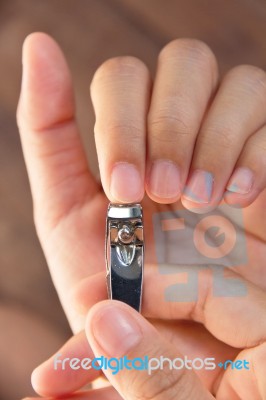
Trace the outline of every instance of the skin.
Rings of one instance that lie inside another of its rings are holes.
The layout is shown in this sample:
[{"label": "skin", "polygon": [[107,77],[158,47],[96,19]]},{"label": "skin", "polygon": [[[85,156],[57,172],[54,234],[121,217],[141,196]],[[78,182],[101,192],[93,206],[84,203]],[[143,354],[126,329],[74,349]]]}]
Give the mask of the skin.
[{"label": "skin", "polygon": [[[87,383],[94,381],[100,375],[95,371],[53,370],[53,356],[33,372],[32,381],[35,390],[44,397],[68,396],[77,399],[194,399],[266,399],[265,368],[266,346],[266,274],[265,269],[266,245],[265,219],[266,190],[266,73],[254,66],[237,66],[220,81],[215,55],[204,43],[189,39],[177,39],[163,48],[158,58],[157,73],[153,85],[146,66],[137,58],[121,57],[106,61],[96,72],[91,85],[91,94],[96,116],[95,137],[102,183],[97,182],[89,170],[76,123],[71,78],[65,59],[58,45],[47,34],[35,33],[26,38],[23,49],[23,78],[17,116],[23,150],[32,192],[36,229],[47,260],[54,283],[74,334],[59,352],[63,358],[69,356],[82,358],[95,355],[139,357],[144,354],[153,357],[161,355],[172,358],[185,354],[189,357],[214,357],[221,360],[245,359],[250,362],[251,370],[178,371],[158,370],[150,377],[137,371],[122,371],[114,377],[109,369],[105,374],[112,386],[72,395]],[[200,272],[198,301],[192,302],[166,302],[163,293],[174,277],[159,273],[156,263],[152,218],[155,212],[185,208],[196,213],[206,213],[222,202],[243,208],[244,226],[248,256],[248,264],[223,269],[226,277],[241,279],[247,289],[246,296],[233,298],[212,296],[212,271],[206,267]],[[106,300],[104,246],[105,218],[108,201],[125,203],[142,201],[145,220],[145,235],[146,247],[143,308],[141,315],[122,303]],[[151,168],[156,160],[163,160],[159,173],[152,175]],[[194,182],[207,182],[207,187],[200,187],[199,194]],[[122,169],[111,181],[118,164]],[[187,193],[198,195],[189,199]],[[198,171],[193,182],[193,171]],[[202,170],[207,172],[202,180]]]}]

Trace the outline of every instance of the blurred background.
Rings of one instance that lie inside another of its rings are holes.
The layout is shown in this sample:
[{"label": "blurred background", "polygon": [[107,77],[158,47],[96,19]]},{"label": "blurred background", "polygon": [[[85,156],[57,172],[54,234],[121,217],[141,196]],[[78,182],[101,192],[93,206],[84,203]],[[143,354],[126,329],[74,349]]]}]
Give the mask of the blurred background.
[{"label": "blurred background", "polygon": [[64,51],[72,72],[76,93],[78,117],[91,168],[97,175],[98,169],[93,136],[94,117],[89,97],[89,86],[94,70],[107,58],[122,55],[131,55],[141,58],[154,74],[158,52],[170,40],[180,37],[191,37],[203,40],[214,50],[219,62],[222,75],[234,65],[245,63],[253,64],[266,69],[266,0],[55,0],[51,1],[37,0],[0,0],[0,200],[0,400],[15,400],[34,393],[30,384],[30,373],[35,366],[56,351],[71,334],[51,281],[43,254],[34,230],[31,197],[16,126],[15,115],[20,86],[21,72],[21,49],[24,38],[31,32],[42,31],[49,33],[58,41]]}]

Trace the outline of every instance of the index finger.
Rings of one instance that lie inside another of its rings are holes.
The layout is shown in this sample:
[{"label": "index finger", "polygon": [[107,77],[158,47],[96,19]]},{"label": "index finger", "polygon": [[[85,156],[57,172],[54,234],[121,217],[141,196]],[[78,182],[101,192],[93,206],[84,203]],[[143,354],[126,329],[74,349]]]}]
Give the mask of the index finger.
[{"label": "index finger", "polygon": [[[26,38],[23,48],[23,76],[21,94],[18,107],[17,116],[23,150],[33,198],[35,225],[49,266],[53,281],[72,328],[78,330],[83,324],[83,320],[77,316],[69,297],[70,290],[82,278],[97,271],[98,265],[88,265],[89,242],[91,230],[84,210],[89,210],[84,206],[93,204],[92,200],[99,193],[100,185],[96,182],[88,168],[87,161],[81,142],[75,118],[74,98],[70,73],[63,55],[57,44],[48,35],[41,33],[35,33]],[[85,236],[88,241],[81,241]],[[98,255],[99,265],[101,260]],[[103,204],[98,200],[97,204]]]},{"label": "index finger", "polygon": [[80,137],[75,119],[75,109],[72,85],[70,73],[62,52],[54,40],[44,33],[34,33],[27,37],[23,46],[23,74],[21,92],[17,113],[17,118],[23,150],[33,198],[35,213],[44,217],[46,223],[50,222],[52,226],[76,204],[80,204],[87,196],[93,196],[99,190],[99,186],[88,169],[87,161]]}]

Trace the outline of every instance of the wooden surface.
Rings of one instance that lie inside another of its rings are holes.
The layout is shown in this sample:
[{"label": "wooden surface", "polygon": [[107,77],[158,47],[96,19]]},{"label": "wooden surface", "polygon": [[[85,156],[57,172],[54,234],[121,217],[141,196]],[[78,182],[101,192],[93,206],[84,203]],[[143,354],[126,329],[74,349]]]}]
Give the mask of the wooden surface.
[{"label": "wooden surface", "polygon": [[[0,400],[16,399],[31,393],[30,382],[30,371],[38,363],[58,348],[70,332],[51,282],[43,255],[34,231],[29,187],[15,123],[15,113],[19,92],[21,73],[21,46],[26,35],[34,31],[45,31],[52,35],[62,46],[72,70],[76,92],[78,116],[90,164],[94,172],[98,172],[93,136],[94,119],[89,97],[89,85],[94,71],[101,62],[110,57],[127,54],[142,58],[154,74],[157,54],[162,46],[176,37],[193,37],[201,39],[208,43],[217,55],[222,73],[233,66],[242,63],[254,64],[266,69],[266,0],[57,0],[51,1],[35,0],[1,0],[0,5],[0,182],[0,314],[1,321],[0,340],[0,376]],[[28,361],[23,362],[23,355]]]}]

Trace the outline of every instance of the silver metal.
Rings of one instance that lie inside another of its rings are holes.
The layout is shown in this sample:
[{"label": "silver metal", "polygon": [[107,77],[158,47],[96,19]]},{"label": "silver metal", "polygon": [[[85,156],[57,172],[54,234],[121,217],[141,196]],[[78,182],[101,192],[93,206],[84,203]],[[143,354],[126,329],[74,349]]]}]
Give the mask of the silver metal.
[{"label": "silver metal", "polygon": [[106,229],[105,254],[107,275],[106,277],[107,281],[108,295],[110,299],[114,299],[122,301],[130,305],[138,311],[141,309],[143,272],[144,262],[144,238],[143,231],[142,208],[140,204],[116,204],[110,203],[107,210]]}]

